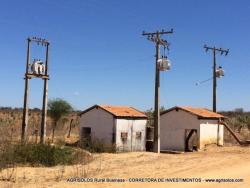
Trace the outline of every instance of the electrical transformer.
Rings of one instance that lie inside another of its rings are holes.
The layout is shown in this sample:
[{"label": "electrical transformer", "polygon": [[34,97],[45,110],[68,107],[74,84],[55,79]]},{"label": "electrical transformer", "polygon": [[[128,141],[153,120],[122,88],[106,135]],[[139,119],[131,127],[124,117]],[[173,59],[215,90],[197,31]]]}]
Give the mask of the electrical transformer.
[{"label": "electrical transformer", "polygon": [[222,67],[218,67],[220,68],[217,68],[216,73],[216,77],[220,78],[224,76],[224,69],[223,71]]},{"label": "electrical transformer", "polygon": [[160,71],[165,71],[170,70],[171,64],[169,59],[165,58],[160,58],[162,59],[158,59],[157,64],[158,62],[158,67]]},{"label": "electrical transformer", "polygon": [[40,75],[44,74],[45,72],[45,66],[42,61],[38,60],[34,60],[31,66],[31,70],[33,74]]}]

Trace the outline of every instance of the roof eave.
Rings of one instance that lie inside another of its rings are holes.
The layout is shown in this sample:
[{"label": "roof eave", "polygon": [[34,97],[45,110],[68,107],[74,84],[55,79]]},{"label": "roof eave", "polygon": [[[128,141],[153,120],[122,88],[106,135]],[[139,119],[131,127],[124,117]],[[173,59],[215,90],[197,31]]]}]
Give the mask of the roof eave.
[{"label": "roof eave", "polygon": [[180,109],[178,108],[180,107],[176,106],[174,107],[173,107],[164,111],[160,113],[160,115],[164,115],[164,114],[176,109]]},{"label": "roof eave", "polygon": [[143,117],[144,116],[114,116],[115,118],[120,119],[143,119],[147,120],[148,119],[147,116]]},{"label": "roof eave", "polygon": [[198,119],[201,120],[218,120],[225,119],[225,117],[206,117],[198,116]]},{"label": "roof eave", "polygon": [[97,103],[96,105],[94,105],[79,113],[78,114],[80,117],[83,113],[84,114],[93,109],[97,107],[98,107]]}]

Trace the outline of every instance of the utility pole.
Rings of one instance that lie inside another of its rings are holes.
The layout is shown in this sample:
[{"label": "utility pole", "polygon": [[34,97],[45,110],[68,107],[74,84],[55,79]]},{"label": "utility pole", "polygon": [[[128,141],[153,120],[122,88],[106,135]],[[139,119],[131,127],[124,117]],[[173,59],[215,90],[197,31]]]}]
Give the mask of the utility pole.
[{"label": "utility pole", "polygon": [[41,126],[40,139],[40,143],[44,143],[45,142],[46,130],[47,113],[48,94],[48,82],[49,78],[48,71],[48,63],[49,47],[49,42],[47,42],[46,45],[46,52],[45,69],[45,76],[47,76],[43,78],[44,82],[43,100],[42,117]]},{"label": "utility pole", "polygon": [[225,49],[213,47],[209,47],[206,45],[204,45],[204,47],[207,53],[208,50],[212,50],[213,52],[213,112],[216,112],[217,110],[217,99],[216,95],[217,81],[217,77],[219,77],[224,76],[224,72],[220,66],[218,70],[217,68],[216,61],[216,52],[220,52],[220,56],[221,55],[225,54],[226,57],[229,52],[229,49]]},{"label": "utility pole", "polygon": [[[21,139],[22,144],[25,140],[27,132],[28,122],[29,101],[29,80],[33,78],[40,78],[44,80],[43,104],[42,115],[40,142],[44,144],[45,131],[46,125],[47,105],[48,85],[49,76],[48,73],[48,58],[49,44],[50,44],[46,39],[36,38],[38,37],[27,38],[28,43],[27,52],[26,72],[25,73],[25,89],[24,98],[23,113]],[[44,63],[40,60],[34,59],[34,60],[31,66],[30,61],[30,51],[31,43],[33,42],[38,44],[36,45],[41,45],[46,47],[46,55],[45,66]]]},{"label": "utility pole", "polygon": [[[161,35],[167,34],[171,34],[173,33],[173,29],[169,30],[171,31],[163,31],[165,30],[148,33],[144,32],[142,34],[143,36],[147,36],[147,39],[154,43],[155,43],[156,53],[155,58],[156,56],[155,65],[155,90],[154,109],[154,152],[160,153],[160,69],[159,65],[160,55],[160,46],[163,46],[168,48],[169,44],[166,40],[162,39],[161,40]],[[170,63],[165,61],[165,63]],[[166,68],[169,69],[169,68],[170,67]]]},{"label": "utility pole", "polygon": [[30,49],[31,41],[29,37],[27,40],[28,43],[27,48],[27,55],[26,66],[25,83],[24,101],[23,110],[22,127],[21,134],[21,142],[23,143],[25,140],[27,130],[28,122],[28,110],[29,100],[28,102],[29,96],[29,80],[30,78],[26,75],[29,73],[30,59]]}]

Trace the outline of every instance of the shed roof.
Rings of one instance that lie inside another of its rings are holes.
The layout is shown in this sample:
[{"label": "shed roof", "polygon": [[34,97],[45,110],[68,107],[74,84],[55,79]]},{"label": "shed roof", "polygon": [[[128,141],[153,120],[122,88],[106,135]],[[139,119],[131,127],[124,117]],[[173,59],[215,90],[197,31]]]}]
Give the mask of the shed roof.
[{"label": "shed roof", "polygon": [[224,116],[218,113],[213,112],[205,108],[197,108],[184,106],[180,107],[182,106],[178,106],[171,108],[161,113],[161,115],[162,115],[169,112],[173,110],[180,110],[178,109],[185,111],[194,115],[198,116],[198,118],[205,119],[216,119],[225,118]]},{"label": "shed roof", "polygon": [[87,109],[80,113],[80,115],[81,115],[95,108],[100,108],[113,115],[113,116],[123,118],[121,117],[128,118],[141,118],[146,119],[147,117],[144,113],[132,107],[126,106],[120,106],[102,105],[95,105]]}]

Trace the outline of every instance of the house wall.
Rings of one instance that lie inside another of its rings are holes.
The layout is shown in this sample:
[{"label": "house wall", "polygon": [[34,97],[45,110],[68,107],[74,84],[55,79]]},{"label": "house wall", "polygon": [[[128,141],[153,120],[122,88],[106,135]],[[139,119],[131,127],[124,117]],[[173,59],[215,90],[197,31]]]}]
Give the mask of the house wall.
[{"label": "house wall", "polygon": [[185,149],[185,129],[197,129],[197,133],[198,139],[199,141],[199,136],[200,122],[196,116],[182,110],[174,110],[169,112],[162,115],[161,114],[160,121],[160,146],[161,150],[169,150],[184,151]]},{"label": "house wall", "polygon": [[109,113],[99,108],[95,108],[81,115],[80,120],[80,139],[81,137],[81,128],[84,127],[91,127],[91,139],[98,139],[103,141],[108,144],[112,144],[113,131],[114,125],[114,120],[113,115],[109,114]]},{"label": "house wall", "polygon": [[[141,119],[116,119],[116,142],[117,150],[120,151],[143,151],[145,150],[146,134],[146,126],[147,120],[145,119],[141,120]],[[122,132],[127,132],[127,140],[125,141],[122,140],[121,135]],[[136,132],[141,132],[141,137],[140,139],[136,138]]]},{"label": "house wall", "polygon": [[200,145],[200,149],[204,148],[205,145],[210,144],[214,144],[223,145],[223,140],[224,126],[222,125],[218,125],[218,120],[200,120],[200,141],[199,139]]}]

